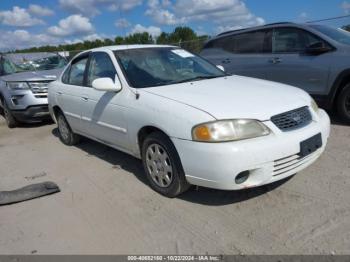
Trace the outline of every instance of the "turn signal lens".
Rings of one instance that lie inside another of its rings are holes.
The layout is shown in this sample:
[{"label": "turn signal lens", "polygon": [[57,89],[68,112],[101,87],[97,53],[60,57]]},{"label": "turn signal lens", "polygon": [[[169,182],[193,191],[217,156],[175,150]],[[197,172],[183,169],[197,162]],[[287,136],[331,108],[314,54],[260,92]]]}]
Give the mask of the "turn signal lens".
[{"label": "turn signal lens", "polygon": [[207,141],[211,139],[211,136],[209,130],[207,126],[203,125],[204,126],[199,126],[194,130],[195,134],[194,134],[197,139],[200,140]]}]

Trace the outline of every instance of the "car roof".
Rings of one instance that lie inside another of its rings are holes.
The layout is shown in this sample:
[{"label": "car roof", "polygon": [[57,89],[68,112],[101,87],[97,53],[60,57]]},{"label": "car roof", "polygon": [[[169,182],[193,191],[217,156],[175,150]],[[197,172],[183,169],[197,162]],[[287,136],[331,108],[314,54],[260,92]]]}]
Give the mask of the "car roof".
[{"label": "car roof", "polygon": [[305,27],[309,25],[309,24],[296,23],[290,22],[280,22],[276,23],[272,23],[259,26],[246,28],[242,29],[232,30],[220,33],[215,37],[211,39],[211,40],[222,37],[227,35],[234,34],[240,32],[248,32],[257,30],[266,29],[277,27],[286,26]]},{"label": "car roof", "polygon": [[108,50],[112,51],[125,50],[134,49],[153,48],[173,48],[177,46],[168,45],[164,45],[146,44],[140,44],[136,45],[134,44],[132,45],[120,45],[108,46],[100,47],[89,50],[90,51],[104,51]]}]

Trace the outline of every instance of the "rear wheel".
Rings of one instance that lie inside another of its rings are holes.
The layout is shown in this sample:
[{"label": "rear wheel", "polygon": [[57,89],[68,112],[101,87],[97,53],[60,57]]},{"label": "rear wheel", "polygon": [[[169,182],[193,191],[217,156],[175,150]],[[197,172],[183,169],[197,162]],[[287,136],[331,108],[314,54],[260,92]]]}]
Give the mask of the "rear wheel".
[{"label": "rear wheel", "polygon": [[2,98],[1,103],[3,107],[3,114],[6,121],[7,126],[10,128],[16,128],[14,127],[18,126],[18,122],[12,114],[10,109],[8,107],[5,100],[3,99]]},{"label": "rear wheel", "polygon": [[62,142],[66,145],[70,146],[74,145],[78,143],[80,139],[79,135],[78,135],[73,132],[63,113],[59,112],[57,115],[57,121],[59,133],[59,137]]},{"label": "rear wheel", "polygon": [[148,179],[152,188],[159,193],[168,197],[173,198],[186,191],[190,186],[186,180],[182,165],[180,159],[176,150],[170,139],[167,136],[160,132],[156,132],[149,135],[145,140],[142,146],[142,159],[144,168]]},{"label": "rear wheel", "polygon": [[350,123],[350,83],[346,85],[340,93],[338,97],[337,106],[338,112],[342,120],[348,123]]}]

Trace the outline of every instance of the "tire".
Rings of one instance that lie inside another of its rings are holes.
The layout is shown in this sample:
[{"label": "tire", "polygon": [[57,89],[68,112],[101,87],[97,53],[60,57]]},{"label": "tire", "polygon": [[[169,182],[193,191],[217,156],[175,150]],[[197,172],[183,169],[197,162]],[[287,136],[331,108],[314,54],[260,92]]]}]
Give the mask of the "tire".
[{"label": "tire", "polygon": [[178,154],[175,147],[169,138],[164,134],[160,132],[155,132],[148,135],[142,145],[142,160],[145,172],[151,187],[153,189],[157,192],[169,198],[173,198],[179,195],[189,189],[190,185],[186,180],[183,168]]},{"label": "tire", "polygon": [[346,85],[340,93],[338,97],[337,103],[337,107],[338,113],[341,118],[341,120],[347,123],[350,123],[350,83]]},{"label": "tire", "polygon": [[3,114],[6,121],[7,126],[10,128],[14,128],[18,126],[18,122],[12,114],[10,109],[9,109],[5,100],[3,98],[2,102],[3,108]]},{"label": "tire", "polygon": [[72,146],[78,144],[80,140],[80,136],[74,133],[72,130],[63,113],[59,112],[57,115],[57,120],[59,135],[61,142],[68,146]]}]

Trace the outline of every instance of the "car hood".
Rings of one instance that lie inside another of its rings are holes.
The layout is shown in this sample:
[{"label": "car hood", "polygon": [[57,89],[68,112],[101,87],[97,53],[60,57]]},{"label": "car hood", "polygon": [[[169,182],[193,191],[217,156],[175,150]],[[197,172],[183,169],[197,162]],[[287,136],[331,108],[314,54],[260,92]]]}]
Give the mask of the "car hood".
[{"label": "car hood", "polygon": [[63,68],[59,68],[61,69],[46,70],[42,71],[29,71],[17,73],[9,75],[4,75],[6,76],[1,77],[2,80],[7,81],[48,81],[52,80],[53,81],[57,79],[59,77],[63,70]]},{"label": "car hood", "polygon": [[229,76],[220,78],[177,84],[166,86],[162,86],[143,89],[146,92],[179,102],[196,108],[206,112],[217,119],[234,119],[238,118],[249,119],[256,119],[262,121],[269,120],[272,116],[308,105],[310,105],[310,98],[308,94],[300,89],[283,84],[246,77],[238,76]]}]

